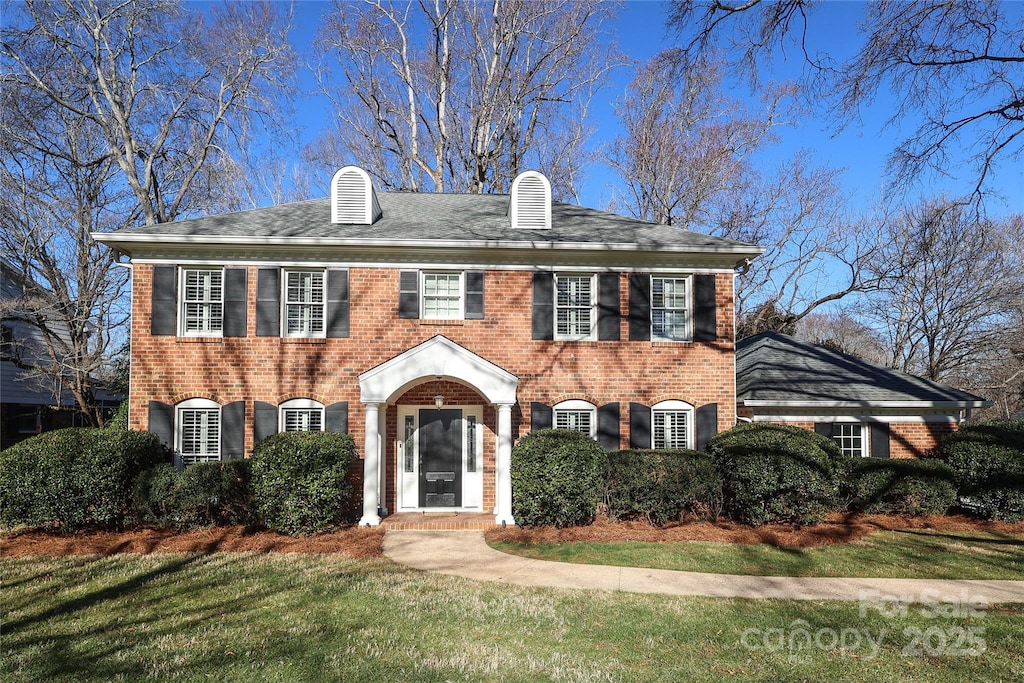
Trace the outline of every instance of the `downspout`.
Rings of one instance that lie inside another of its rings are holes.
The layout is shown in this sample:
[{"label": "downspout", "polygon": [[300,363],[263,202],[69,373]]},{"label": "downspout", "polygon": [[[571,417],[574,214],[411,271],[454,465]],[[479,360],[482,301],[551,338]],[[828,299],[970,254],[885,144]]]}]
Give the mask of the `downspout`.
[{"label": "downspout", "polygon": [[735,355],[736,337],[736,306],[735,301],[737,288],[738,278],[746,274],[750,270],[752,263],[752,259],[748,258],[744,258],[734,269],[733,298],[733,305],[732,309],[733,319],[733,342],[734,346],[733,363],[733,378],[734,416],[734,423],[747,422],[752,421],[740,416],[738,410],[738,404]]}]

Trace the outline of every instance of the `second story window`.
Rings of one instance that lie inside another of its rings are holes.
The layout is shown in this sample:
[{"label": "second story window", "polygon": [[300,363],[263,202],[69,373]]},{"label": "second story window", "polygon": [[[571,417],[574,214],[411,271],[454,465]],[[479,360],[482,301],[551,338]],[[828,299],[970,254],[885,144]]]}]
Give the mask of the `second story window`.
[{"label": "second story window", "polygon": [[690,310],[688,293],[689,287],[689,277],[662,277],[654,276],[651,281],[651,317],[652,321],[651,338],[657,341],[689,341],[691,337],[689,319]]},{"label": "second story window", "polygon": [[181,331],[184,336],[220,336],[223,331],[224,290],[222,269],[183,269],[182,274],[182,294]]},{"label": "second story window", "polygon": [[285,274],[284,316],[285,322],[285,336],[296,337],[316,337],[325,335],[325,279],[323,271],[287,270]]},{"label": "second story window", "polygon": [[462,299],[462,273],[436,273],[424,272],[422,276],[422,307],[421,318],[428,319],[459,320],[463,318]]},{"label": "second story window", "polygon": [[584,340],[593,339],[596,321],[594,275],[562,275],[558,274],[555,279],[555,339],[566,340]]}]

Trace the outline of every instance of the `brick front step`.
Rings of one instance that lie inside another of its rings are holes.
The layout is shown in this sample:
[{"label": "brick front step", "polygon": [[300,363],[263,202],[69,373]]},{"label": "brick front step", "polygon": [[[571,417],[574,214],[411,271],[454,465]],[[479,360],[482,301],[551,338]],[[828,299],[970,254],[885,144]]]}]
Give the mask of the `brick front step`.
[{"label": "brick front step", "polygon": [[458,512],[426,513],[408,512],[390,515],[382,520],[382,526],[387,530],[483,530],[495,527],[494,515],[487,513],[462,513]]}]

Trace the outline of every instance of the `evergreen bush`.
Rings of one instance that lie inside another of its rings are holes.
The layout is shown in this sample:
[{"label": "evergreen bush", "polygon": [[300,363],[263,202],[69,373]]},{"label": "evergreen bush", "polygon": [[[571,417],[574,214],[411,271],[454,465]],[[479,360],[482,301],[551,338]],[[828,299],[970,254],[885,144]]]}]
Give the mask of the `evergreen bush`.
[{"label": "evergreen bush", "polygon": [[857,512],[892,514],[910,516],[945,514],[956,502],[957,496],[951,468],[944,462],[933,459],[879,459],[864,458],[854,460],[850,475],[845,486],[850,510]]},{"label": "evergreen bush", "polygon": [[548,429],[531,433],[522,438],[512,451],[511,476],[513,494],[512,507],[516,523],[522,526],[551,525],[562,527],[585,524],[593,520],[600,497],[606,461],[606,451],[589,436],[576,431],[560,429]]},{"label": "evergreen bush", "polygon": [[661,525],[687,514],[702,520],[717,517],[722,507],[722,478],[710,456],[692,450],[653,450],[631,449],[608,453],[604,489],[604,498],[610,519],[644,519],[652,524]]},{"label": "evergreen bush", "polygon": [[1011,522],[1024,521],[1024,420],[1013,420],[966,426],[945,438],[939,445],[936,455],[951,467],[960,498],[982,517]]}]

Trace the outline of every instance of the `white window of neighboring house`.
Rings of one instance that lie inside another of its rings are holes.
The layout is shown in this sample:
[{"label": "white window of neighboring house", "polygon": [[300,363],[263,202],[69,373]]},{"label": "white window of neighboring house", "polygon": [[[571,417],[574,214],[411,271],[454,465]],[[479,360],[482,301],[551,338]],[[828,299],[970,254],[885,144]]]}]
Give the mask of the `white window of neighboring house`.
[{"label": "white window of neighboring house", "polygon": [[293,337],[325,337],[326,306],[325,275],[323,271],[296,270],[286,270],[284,281],[285,294],[283,298],[285,329],[284,336]]},{"label": "white window of neighboring house", "polygon": [[186,336],[221,336],[223,328],[223,303],[224,299],[223,276],[223,269],[181,269],[181,307],[182,311],[181,335]]},{"label": "white window of neighboring house", "polygon": [[690,290],[690,277],[666,277],[654,276],[651,280],[651,293],[652,341],[691,341],[689,294]]},{"label": "white window of neighboring house", "polygon": [[318,402],[308,399],[293,399],[280,404],[280,423],[282,431],[324,431],[324,405]]},{"label": "white window of neighboring house", "polygon": [[459,320],[463,318],[463,296],[462,273],[451,273],[421,272],[422,283],[421,319]]},{"label": "white window of neighboring house", "polygon": [[564,340],[591,340],[595,339],[596,318],[595,275],[565,275],[557,274],[555,278],[555,339]]},{"label": "white window of neighboring house", "polygon": [[652,448],[657,449],[692,449],[694,442],[694,408],[689,404],[675,399],[658,403],[652,406]]},{"label": "white window of neighboring house", "polygon": [[597,431],[596,408],[593,404],[582,400],[568,400],[553,406],[553,417],[554,427],[558,429],[567,429],[581,432],[595,439]]},{"label": "white window of neighboring house", "polygon": [[839,445],[844,455],[855,457],[869,457],[867,429],[861,423],[833,423],[833,438]]},{"label": "white window of neighboring house", "polygon": [[220,460],[220,452],[221,406],[212,400],[204,399],[190,399],[176,405],[176,449],[184,464],[214,461]]}]

